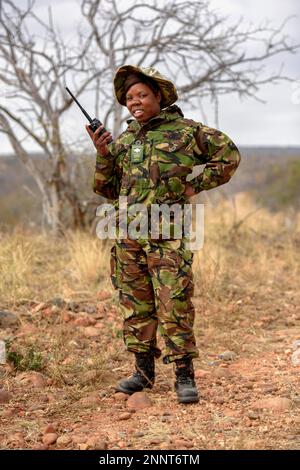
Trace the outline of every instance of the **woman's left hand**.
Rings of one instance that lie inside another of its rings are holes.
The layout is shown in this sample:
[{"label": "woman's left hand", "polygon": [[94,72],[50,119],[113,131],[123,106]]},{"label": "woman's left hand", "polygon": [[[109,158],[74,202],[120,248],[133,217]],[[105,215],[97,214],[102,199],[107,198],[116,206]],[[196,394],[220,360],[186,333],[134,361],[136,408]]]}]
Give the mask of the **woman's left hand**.
[{"label": "woman's left hand", "polygon": [[189,197],[191,197],[195,195],[195,192],[191,184],[187,182],[185,186],[185,190],[184,194]]}]

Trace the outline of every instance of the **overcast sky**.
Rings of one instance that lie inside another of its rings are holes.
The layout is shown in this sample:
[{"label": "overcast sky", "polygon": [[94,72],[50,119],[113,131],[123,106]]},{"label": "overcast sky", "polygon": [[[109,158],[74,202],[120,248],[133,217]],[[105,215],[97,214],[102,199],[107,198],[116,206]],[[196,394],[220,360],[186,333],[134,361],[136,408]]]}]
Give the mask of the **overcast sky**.
[{"label": "overcast sky", "polygon": [[[285,74],[297,79],[299,83],[293,85],[287,81],[277,85],[264,86],[259,93],[259,98],[265,101],[264,105],[249,99],[242,102],[235,96],[222,97],[220,109],[220,126],[236,139],[240,144],[251,145],[300,145],[300,51],[296,55],[279,57],[270,64],[270,70],[276,70],[280,64],[285,63],[284,70]],[[291,19],[287,31],[296,43],[300,43],[300,0],[293,0],[211,0],[212,4],[221,12],[229,15],[233,19],[243,16],[245,22],[259,23],[265,19],[269,19],[275,26],[279,26],[284,18],[292,15],[296,17]]]},{"label": "overcast sky", "polygon": [[[284,146],[300,146],[300,51],[292,56],[279,57],[269,63],[270,71],[278,70],[280,64],[285,63],[284,73],[298,80],[294,87],[290,82],[285,82],[278,85],[268,85],[261,88],[258,97],[266,102],[260,103],[252,99],[245,99],[241,102],[237,96],[231,94],[220,98],[219,128],[230,135],[237,145]],[[287,31],[295,42],[300,43],[300,0],[211,0],[211,5],[223,15],[228,15],[231,22],[242,17],[245,24],[250,23],[259,24],[265,19],[269,19],[274,27],[279,26],[284,18],[294,14],[296,18],[291,19]],[[58,23],[62,32],[68,35],[74,35],[80,18],[80,0],[37,0],[36,5],[36,13],[41,14],[46,13],[48,5],[52,6],[55,19]],[[7,153],[11,151],[8,141],[0,133],[0,153]],[[205,112],[208,125],[215,126],[213,111],[207,102]],[[201,120],[198,112],[194,111],[186,115],[197,120]],[[24,0],[16,0],[17,4],[24,5]]]}]

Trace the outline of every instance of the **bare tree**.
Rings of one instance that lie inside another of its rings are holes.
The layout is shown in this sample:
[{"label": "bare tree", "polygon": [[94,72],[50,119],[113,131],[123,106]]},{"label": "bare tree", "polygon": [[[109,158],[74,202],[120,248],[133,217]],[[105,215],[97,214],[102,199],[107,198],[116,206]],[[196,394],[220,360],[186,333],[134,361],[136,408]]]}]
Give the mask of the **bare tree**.
[{"label": "bare tree", "polygon": [[300,46],[292,43],[285,31],[288,19],[284,20],[279,28],[273,28],[266,23],[259,25],[244,26],[242,19],[235,24],[228,24],[227,17],[222,17],[213,11],[208,0],[195,0],[191,1],[173,0],[122,1],[112,0],[82,0],[82,13],[90,25],[93,36],[93,59],[90,63],[90,68],[104,68],[107,72],[103,77],[100,96],[102,100],[101,105],[109,103],[106,118],[111,117],[111,126],[115,135],[119,133],[121,125],[127,117],[122,108],[114,103],[111,85],[113,76],[118,66],[128,63],[144,66],[157,66],[176,82],[182,104],[187,109],[193,107],[202,108],[201,100],[208,96],[215,105],[217,114],[218,97],[223,94],[236,93],[241,97],[247,96],[259,100],[258,91],[262,85],[291,79],[283,75],[281,69],[274,73],[269,73],[265,71],[268,60],[280,54],[295,53]]},{"label": "bare tree", "polygon": [[[232,25],[224,18],[212,11],[208,0],[196,0],[192,1],[174,0],[121,1],[113,0],[82,0],[81,7],[83,22],[78,34],[77,45],[68,46],[57,30],[50,10],[47,24],[36,15],[34,0],[28,0],[26,9],[20,9],[10,0],[0,0],[0,85],[6,87],[7,106],[0,105],[0,130],[6,134],[16,155],[21,159],[35,179],[42,195],[44,213],[52,229],[57,232],[64,223],[63,216],[66,204],[71,208],[74,224],[83,225],[86,210],[74,181],[68,156],[70,150],[62,130],[63,118],[71,103],[64,90],[67,79],[72,82],[74,93],[79,97],[92,89],[95,94],[95,112],[113,132],[117,136],[127,116],[123,108],[117,105],[112,88],[112,80],[118,66],[128,63],[144,66],[156,66],[172,78],[176,84],[184,107],[201,107],[201,99],[208,96],[217,107],[219,95],[226,93],[236,93],[240,96],[251,96],[258,99],[257,93],[262,85],[290,79],[280,71],[270,74],[265,71],[265,65],[269,59],[280,54],[295,53],[299,46],[291,43],[285,32],[286,20],[279,28],[273,29],[267,24],[244,27],[242,22]],[[41,167],[30,157],[25,144],[28,139],[34,140],[45,156],[45,165]],[[31,32],[34,22],[42,32],[38,37]],[[255,48],[249,47],[255,42]]]},{"label": "bare tree", "polygon": [[[92,74],[85,69],[84,58],[90,43],[90,38],[79,38],[77,48],[72,45],[72,50],[66,45],[55,27],[50,9],[48,23],[43,22],[34,12],[34,2],[28,1],[26,8],[22,10],[9,0],[0,0],[0,85],[5,88],[6,103],[0,106],[0,130],[6,134],[16,155],[23,163],[36,182],[42,196],[43,213],[47,223],[56,234],[62,229],[66,220],[65,215],[69,213],[68,219],[76,226],[83,226],[86,207],[80,199],[76,181],[72,181],[73,173],[68,162],[68,148],[61,129],[61,123],[63,116],[70,106],[72,101],[66,96],[64,88],[68,74],[84,75],[77,90],[78,96],[84,91],[92,78]],[[25,148],[28,140],[33,141],[40,150],[44,157],[43,161],[35,159]],[[30,32],[35,27],[39,27],[42,39]]]}]

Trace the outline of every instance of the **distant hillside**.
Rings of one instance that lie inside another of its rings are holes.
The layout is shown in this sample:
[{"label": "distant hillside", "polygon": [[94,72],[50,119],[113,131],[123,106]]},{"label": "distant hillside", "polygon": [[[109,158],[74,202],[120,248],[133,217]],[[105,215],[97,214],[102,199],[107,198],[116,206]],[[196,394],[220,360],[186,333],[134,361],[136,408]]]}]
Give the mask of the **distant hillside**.
[{"label": "distant hillside", "polygon": [[285,148],[279,147],[240,147],[241,158],[241,162],[236,174],[229,183],[224,186],[223,189],[227,194],[230,194],[242,191],[251,191],[251,190],[259,187],[265,179],[270,167],[274,165],[278,165],[284,169],[285,164],[290,160],[297,158],[300,158],[300,147],[289,147]]}]

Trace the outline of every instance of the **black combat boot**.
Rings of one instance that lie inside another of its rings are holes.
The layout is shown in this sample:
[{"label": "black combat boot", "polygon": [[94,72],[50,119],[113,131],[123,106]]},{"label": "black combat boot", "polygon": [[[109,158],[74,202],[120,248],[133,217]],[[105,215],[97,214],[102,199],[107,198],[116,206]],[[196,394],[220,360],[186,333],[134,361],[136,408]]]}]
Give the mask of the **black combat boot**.
[{"label": "black combat boot", "polygon": [[176,365],[175,372],[176,376],[175,389],[177,393],[178,401],[180,403],[191,403],[199,401],[199,397],[196,385],[194,379],[194,372],[192,359],[188,357],[175,361]]},{"label": "black combat boot", "polygon": [[154,383],[155,377],[155,368],[154,355],[151,353],[135,353],[136,362],[135,367],[136,370],[131,377],[122,380],[116,385],[116,390],[130,395],[145,388],[152,388]]}]

